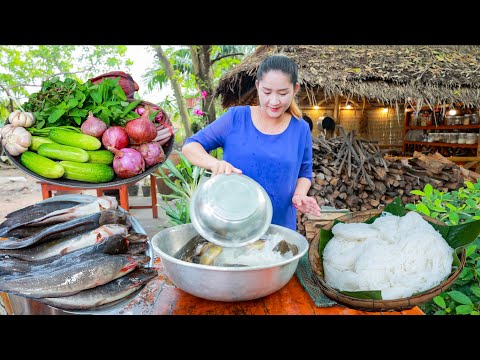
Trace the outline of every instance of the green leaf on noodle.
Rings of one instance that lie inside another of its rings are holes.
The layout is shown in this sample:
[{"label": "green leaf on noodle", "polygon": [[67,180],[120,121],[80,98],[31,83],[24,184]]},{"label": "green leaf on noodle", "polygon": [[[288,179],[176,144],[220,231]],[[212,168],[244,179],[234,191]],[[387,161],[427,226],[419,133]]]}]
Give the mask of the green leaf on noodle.
[{"label": "green leaf on noodle", "polygon": [[367,299],[382,300],[381,293],[381,291],[358,291],[354,292],[346,291],[339,291],[339,292],[348,296],[349,296],[361,299]]}]

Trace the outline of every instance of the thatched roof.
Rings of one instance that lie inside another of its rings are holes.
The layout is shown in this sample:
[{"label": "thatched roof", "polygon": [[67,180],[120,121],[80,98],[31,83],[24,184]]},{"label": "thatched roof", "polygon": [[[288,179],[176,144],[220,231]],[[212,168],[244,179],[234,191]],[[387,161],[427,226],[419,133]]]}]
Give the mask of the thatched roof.
[{"label": "thatched roof", "polygon": [[313,105],[321,98],[332,98],[337,94],[355,100],[366,99],[388,104],[414,102],[417,106],[459,102],[468,107],[480,107],[480,46],[396,45],[292,45],[284,46],[265,45],[257,48],[257,50],[220,79],[215,95],[222,97],[222,106],[227,107],[234,105],[250,103],[256,96],[255,77],[259,62],[266,56],[273,53],[283,53],[293,59],[299,65],[299,80],[303,90],[307,92],[309,103]]}]

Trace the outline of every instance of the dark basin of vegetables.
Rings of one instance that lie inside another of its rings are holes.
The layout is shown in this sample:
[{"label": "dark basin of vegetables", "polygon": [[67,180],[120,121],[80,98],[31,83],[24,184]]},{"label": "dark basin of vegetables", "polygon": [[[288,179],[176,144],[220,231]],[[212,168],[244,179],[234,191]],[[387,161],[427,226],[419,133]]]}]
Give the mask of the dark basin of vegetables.
[{"label": "dark basin of vegetables", "polygon": [[[20,156],[12,156],[6,150],[5,153],[14,165],[26,173],[42,182],[54,185],[72,188],[94,189],[114,187],[127,184],[133,184],[154,172],[157,168],[163,164],[163,162],[154,165],[148,168],[146,168],[144,172],[138,175],[125,179],[120,178],[119,176],[115,175],[112,181],[101,183],[93,183],[73,180],[62,178],[52,179],[43,177],[31,171],[21,164],[20,160]],[[172,137],[166,144],[162,146],[165,154],[165,159],[167,159],[173,149],[174,141],[174,137]],[[8,120],[4,123],[8,125]]]}]

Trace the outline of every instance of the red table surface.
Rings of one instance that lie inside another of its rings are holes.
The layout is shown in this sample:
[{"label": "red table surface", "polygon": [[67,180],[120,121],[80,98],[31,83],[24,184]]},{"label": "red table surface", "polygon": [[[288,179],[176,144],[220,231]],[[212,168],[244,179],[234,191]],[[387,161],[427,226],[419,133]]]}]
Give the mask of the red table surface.
[{"label": "red table surface", "polygon": [[425,315],[418,306],[408,310],[400,311],[374,312],[360,311],[343,306],[317,307],[301,284],[296,275],[282,288],[271,295],[255,300],[236,302],[222,302],[203,299],[189,294],[176,287],[165,274],[160,260],[157,256],[155,260],[155,266],[158,270],[159,275],[146,286],[139,295],[121,309],[117,314],[188,315]]}]

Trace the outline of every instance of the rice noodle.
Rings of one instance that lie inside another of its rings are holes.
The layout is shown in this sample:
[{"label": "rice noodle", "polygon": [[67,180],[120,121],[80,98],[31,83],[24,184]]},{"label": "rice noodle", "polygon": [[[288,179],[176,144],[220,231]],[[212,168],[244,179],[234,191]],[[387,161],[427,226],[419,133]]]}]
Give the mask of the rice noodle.
[{"label": "rice noodle", "polygon": [[383,300],[388,300],[408,297],[415,293],[425,291],[436,286],[452,272],[453,250],[436,230],[416,212],[409,212],[403,217],[395,216],[385,212],[371,224],[359,223],[344,224],[340,223],[335,225],[332,229],[334,236],[326,245],[323,252],[323,262],[326,282],[331,286],[342,291],[370,291],[377,290],[381,291]]}]

